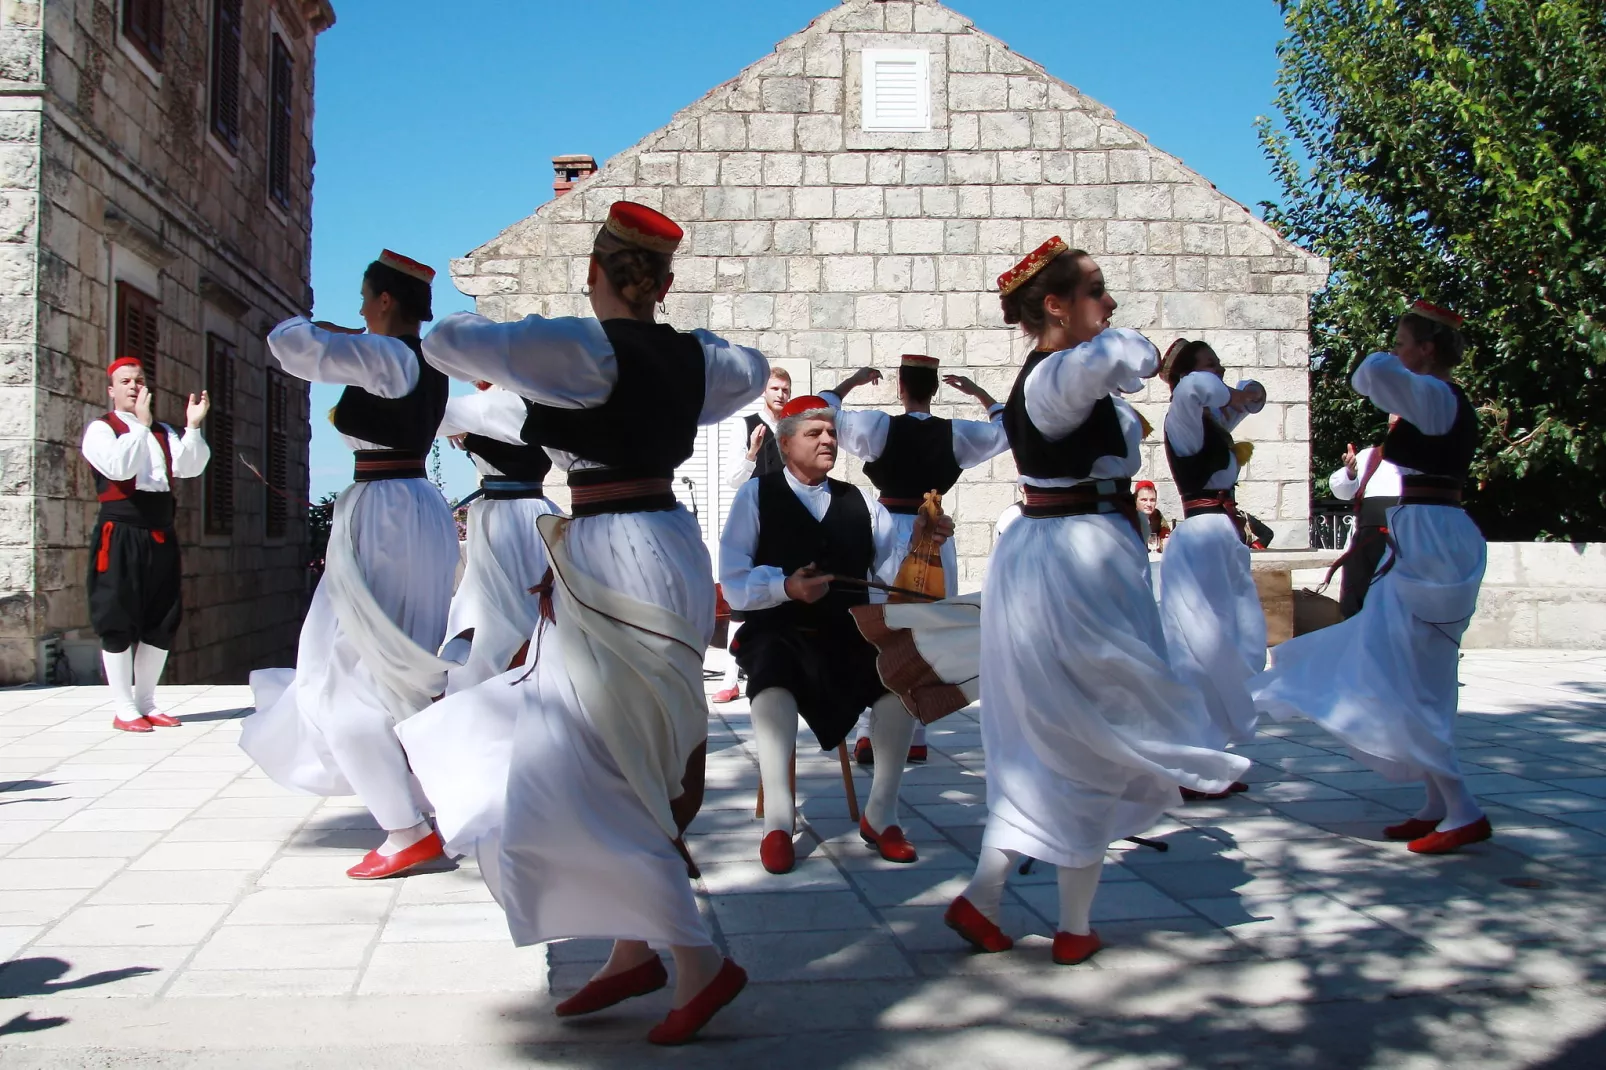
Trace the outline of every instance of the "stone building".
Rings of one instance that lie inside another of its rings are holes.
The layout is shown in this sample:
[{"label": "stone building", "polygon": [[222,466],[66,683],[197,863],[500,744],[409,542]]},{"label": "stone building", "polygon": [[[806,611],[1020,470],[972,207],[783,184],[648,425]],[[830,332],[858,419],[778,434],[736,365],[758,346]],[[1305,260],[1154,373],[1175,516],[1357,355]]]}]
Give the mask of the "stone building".
[{"label": "stone building", "polygon": [[[1326,263],[1289,243],[1204,179],[1118,121],[1113,113],[933,0],[846,0],[553,201],[451,265],[454,282],[491,318],[586,313],[582,287],[592,235],[613,201],[627,197],[661,209],[687,228],[667,320],[755,345],[792,370],[799,389],[828,389],[853,368],[869,364],[891,371],[902,352],[927,352],[1004,398],[1030,346],[1001,322],[993,280],[1028,251],[1056,233],[1096,257],[1121,305],[1116,324],[1145,330],[1162,349],[1177,335],[1208,338],[1230,370],[1264,382],[1271,403],[1240,432],[1257,446],[1240,491],[1240,502],[1275,528],[1280,546],[1308,545],[1307,296],[1325,283]],[[1016,499],[1014,466],[1007,455],[965,476],[947,502],[958,523],[963,588],[980,584],[998,515]],[[712,545],[730,500],[721,473],[737,443],[734,424],[706,432],[699,453],[683,470]],[[1169,392],[1157,383],[1136,399],[1157,426]],[[976,415],[975,404],[944,387],[934,412]],[[854,403],[895,405],[893,376],[880,389],[855,392]],[[1155,436],[1147,446],[1145,475],[1165,481],[1163,453]],[[1168,485],[1161,503],[1178,504]]]},{"label": "stone building", "polygon": [[266,492],[236,458],[244,454],[296,500],[306,497],[309,429],[306,386],[266,367],[265,333],[274,322],[310,309],[313,70],[316,38],[336,17],[327,0],[3,0],[0,4],[0,668],[0,682],[98,678],[98,645],[90,632],[84,585],[96,505],[91,471],[77,451],[84,424],[107,408],[104,368],[114,356],[136,355],[145,362],[158,418],[182,427],[186,394],[210,389],[214,407],[205,430],[214,454],[207,476],[179,484],[177,523],[184,550],[186,611],[167,676],[173,682],[240,680],[251,665],[289,663],[307,598],[305,506]]}]

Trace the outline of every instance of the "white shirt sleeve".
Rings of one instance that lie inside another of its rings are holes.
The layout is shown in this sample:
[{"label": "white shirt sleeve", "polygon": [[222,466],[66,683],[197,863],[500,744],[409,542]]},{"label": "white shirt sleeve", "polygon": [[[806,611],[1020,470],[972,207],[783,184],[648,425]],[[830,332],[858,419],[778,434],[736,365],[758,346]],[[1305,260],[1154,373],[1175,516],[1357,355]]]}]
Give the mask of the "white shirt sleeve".
[{"label": "white shirt sleeve", "polygon": [[769,378],[770,363],[763,354],[755,349],[730,343],[707,331],[699,329],[690,332],[702,344],[705,358],[705,402],[698,421],[700,425],[716,424],[732,416],[761,394]]},{"label": "white shirt sleeve", "polygon": [[1357,369],[1352,378],[1352,385],[1356,392],[1368,398],[1383,411],[1401,416],[1427,435],[1446,435],[1453,427],[1458,409],[1457,397],[1448,383],[1435,377],[1411,372],[1393,353],[1379,352],[1368,356]]},{"label": "white shirt sleeve", "polygon": [[1329,489],[1334,497],[1346,501],[1353,500],[1359,488],[1362,475],[1365,471],[1374,447],[1368,447],[1357,455],[1355,476],[1351,477],[1347,467],[1342,466],[1329,477]]},{"label": "white shirt sleeve", "polygon": [[1198,454],[1204,447],[1204,433],[1203,420],[1207,411],[1220,423],[1220,412],[1229,399],[1229,391],[1224,381],[1210,372],[1198,371],[1184,376],[1173,392],[1164,422],[1165,439],[1177,455],[1186,457]]},{"label": "white shirt sleeve", "polygon": [[473,313],[459,312],[443,318],[422,342],[426,361],[455,379],[487,381],[540,404],[569,409],[595,408],[605,403],[617,380],[617,361],[600,321],[590,318],[546,318],[534,314],[513,322],[498,322]]},{"label": "white shirt sleeve", "polygon": [[746,612],[771,608],[789,600],[785,590],[786,574],[777,566],[754,566],[753,561],[759,538],[758,483],[750,480],[737,491],[720,538],[719,579],[725,599],[733,610]]},{"label": "white shirt sleeve", "polygon": [[[871,488],[860,488],[870,512],[875,550],[875,559],[870,578],[889,584],[894,582],[904,556],[898,552],[903,546],[891,514],[879,501]],[[871,590],[871,601],[879,603],[885,600],[886,592]]]},{"label": "white shirt sleeve", "polygon": [[382,398],[399,398],[407,395],[417,386],[419,373],[417,358],[407,344],[398,339],[373,334],[351,335],[329,332],[315,326],[303,317],[295,317],[276,326],[267,338],[270,351],[287,373],[305,381],[354,386]]},{"label": "white shirt sleeve", "polygon": [[1159,363],[1159,353],[1151,342],[1135,329],[1108,329],[1093,339],[1070,350],[1059,351],[1042,360],[1026,379],[1025,402],[1028,416],[1040,432],[1051,441],[1063,438],[1085,422],[1097,401],[1114,392],[1133,393],[1141,389],[1143,379],[1153,374]]},{"label": "white shirt sleeve", "polygon": [[961,469],[967,470],[982,464],[1009,449],[1009,441],[1003,423],[1003,405],[995,405],[990,411],[990,419],[986,422],[956,419],[952,421],[954,453],[955,459]]},{"label": "white shirt sleeve", "polygon": [[875,461],[884,451],[890,428],[890,415],[880,410],[842,410],[842,398],[833,391],[824,391],[820,395],[836,413],[836,431],[841,448],[867,462]]},{"label": "white shirt sleeve", "polygon": [[119,437],[103,419],[92,420],[86,428],[81,445],[81,452],[85,459],[108,480],[116,481],[136,478],[145,468],[148,456],[150,431],[130,414],[123,414],[129,431]]},{"label": "white shirt sleeve", "polygon": [[209,446],[200,429],[186,429],[181,436],[171,425],[167,425],[173,473],[176,478],[195,478],[203,473],[211,457]]},{"label": "white shirt sleeve", "polygon": [[493,388],[486,391],[477,391],[473,394],[454,396],[448,399],[445,415],[438,433],[439,437],[449,437],[460,434],[474,434],[516,445],[524,445],[522,432],[528,411],[521,398],[510,391]]}]

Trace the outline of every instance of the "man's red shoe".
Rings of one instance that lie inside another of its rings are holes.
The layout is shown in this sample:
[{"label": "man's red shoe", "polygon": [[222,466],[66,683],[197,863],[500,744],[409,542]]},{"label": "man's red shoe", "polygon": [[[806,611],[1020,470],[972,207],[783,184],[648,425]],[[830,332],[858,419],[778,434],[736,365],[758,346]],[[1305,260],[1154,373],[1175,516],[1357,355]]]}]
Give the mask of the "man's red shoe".
[{"label": "man's red shoe", "polygon": [[860,816],[860,835],[865,842],[876,848],[884,860],[897,863],[911,863],[917,860],[917,851],[906,839],[900,826],[888,825],[879,835],[872,830],[866,817]]},{"label": "man's red shoe", "polygon": [[1421,854],[1438,854],[1449,853],[1471,844],[1492,839],[1492,827],[1486,815],[1472,823],[1447,831],[1435,831],[1409,843],[1408,850]]},{"label": "man's red shoe", "polygon": [[1062,965],[1074,965],[1085,961],[1101,949],[1102,943],[1096,931],[1090,930],[1089,934],[1074,934],[1066,932],[1056,932],[1053,943],[1052,954],[1054,963]]},{"label": "man's red shoe", "polygon": [[668,983],[668,975],[661,959],[654,955],[650,960],[623,972],[592,980],[572,996],[557,1005],[553,1012],[560,1017],[576,1016],[594,1013],[628,999],[647,994],[662,988]]},{"label": "man's red shoe", "polygon": [[761,842],[760,853],[761,863],[770,874],[782,874],[790,872],[795,867],[795,848],[792,835],[782,830],[775,830],[765,835]]},{"label": "man's red shoe", "polygon": [[687,1042],[721,1010],[738,996],[747,983],[747,973],[732,960],[727,958],[715,978],[683,1007],[671,1011],[667,1017],[650,1031],[647,1038],[651,1043],[661,1045],[679,1045]]},{"label": "man's red shoe", "polygon": [[712,702],[716,704],[725,704],[736,700],[740,695],[740,688],[733,686],[716,692],[712,697]]},{"label": "man's red shoe", "polygon": [[1422,819],[1413,817],[1399,824],[1386,827],[1383,831],[1387,839],[1397,841],[1413,841],[1421,838],[1435,831],[1439,822],[1434,820]]},{"label": "man's red shoe", "polygon": [[854,745],[853,754],[855,762],[862,766],[874,766],[874,757],[873,748],[871,740],[868,736],[861,736]]},{"label": "man's red shoe", "polygon": [[420,841],[391,855],[381,855],[377,849],[369,852],[361,862],[346,871],[349,878],[360,880],[373,880],[399,876],[418,866],[444,857],[444,846],[438,834],[432,831]]},{"label": "man's red shoe", "polygon": [[911,763],[921,764],[927,762],[929,754],[928,746],[924,744],[911,745],[908,751],[907,760]]},{"label": "man's red shoe", "polygon": [[152,725],[158,727],[179,727],[182,723],[179,719],[163,713],[157,712],[153,712],[145,715],[145,719]]},{"label": "man's red shoe", "polygon": [[141,716],[128,721],[114,716],[113,728],[120,731],[136,733],[148,733],[155,730],[148,718]]},{"label": "man's red shoe", "polygon": [[944,923],[977,949],[989,953],[1008,951],[1014,946],[1013,940],[963,896],[958,896],[950,905],[944,915]]}]

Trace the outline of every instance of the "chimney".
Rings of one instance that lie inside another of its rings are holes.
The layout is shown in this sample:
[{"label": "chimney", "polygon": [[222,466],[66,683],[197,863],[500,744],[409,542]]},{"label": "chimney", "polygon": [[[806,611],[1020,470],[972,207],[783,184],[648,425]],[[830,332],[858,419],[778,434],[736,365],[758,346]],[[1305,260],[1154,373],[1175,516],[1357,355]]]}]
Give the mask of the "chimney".
[{"label": "chimney", "polygon": [[555,175],[553,186],[555,197],[560,197],[570,191],[576,182],[595,173],[598,168],[593,156],[581,154],[559,156],[552,158]]}]

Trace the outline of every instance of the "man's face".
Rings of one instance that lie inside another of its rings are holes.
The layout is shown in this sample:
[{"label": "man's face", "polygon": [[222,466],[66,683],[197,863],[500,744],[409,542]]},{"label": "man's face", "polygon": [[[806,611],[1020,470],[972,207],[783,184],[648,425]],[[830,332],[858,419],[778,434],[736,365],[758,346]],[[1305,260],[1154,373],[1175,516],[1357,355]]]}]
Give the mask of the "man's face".
[{"label": "man's face", "polygon": [[1155,510],[1157,503],[1156,491],[1144,488],[1136,493],[1136,506],[1141,513],[1150,514]]},{"label": "man's face", "polygon": [[133,411],[139,388],[144,385],[144,376],[141,368],[133,366],[125,366],[117,369],[110,378],[108,392],[116,411]]},{"label": "man's face", "polygon": [[787,464],[797,476],[816,482],[832,471],[837,457],[837,441],[834,419],[830,417],[822,417],[804,421],[793,435],[779,439],[779,447]]},{"label": "man's face", "polygon": [[790,399],[792,387],[789,381],[777,377],[769,379],[765,389],[765,402],[767,407],[772,414],[778,414]]}]

